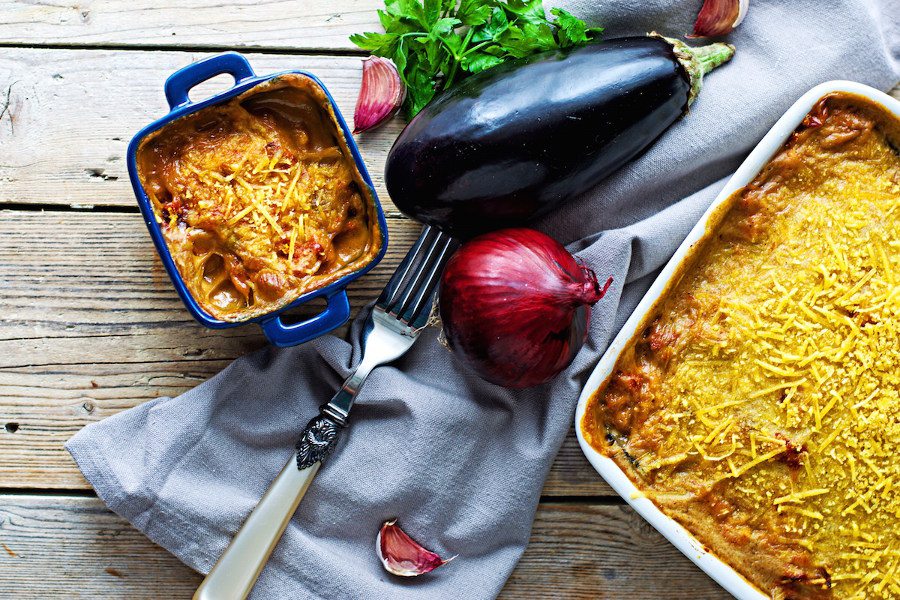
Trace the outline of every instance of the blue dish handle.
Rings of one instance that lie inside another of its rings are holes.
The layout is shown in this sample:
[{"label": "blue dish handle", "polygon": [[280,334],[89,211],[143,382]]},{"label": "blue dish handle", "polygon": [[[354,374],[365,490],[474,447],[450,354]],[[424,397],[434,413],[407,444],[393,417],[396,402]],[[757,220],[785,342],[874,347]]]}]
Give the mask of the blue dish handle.
[{"label": "blue dish handle", "polygon": [[234,77],[236,85],[247,79],[255,77],[255,73],[245,57],[235,52],[227,52],[204,59],[178,70],[169,77],[165,84],[165,92],[170,108],[182,107],[191,104],[188,94],[191,89],[202,82],[221,74],[229,74]]},{"label": "blue dish handle", "polygon": [[350,307],[346,289],[342,289],[327,297],[327,307],[323,312],[304,321],[291,325],[285,325],[281,320],[280,314],[260,322],[260,324],[266,336],[273,345],[280,347],[289,347],[303,343],[330,331],[342,325],[350,318]]}]

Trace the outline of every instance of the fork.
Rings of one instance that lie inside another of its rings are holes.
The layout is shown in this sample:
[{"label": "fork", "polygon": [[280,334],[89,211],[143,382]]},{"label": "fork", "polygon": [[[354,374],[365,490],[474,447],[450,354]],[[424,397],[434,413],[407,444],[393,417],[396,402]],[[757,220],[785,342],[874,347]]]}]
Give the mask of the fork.
[{"label": "fork", "polygon": [[445,264],[457,246],[454,239],[430,226],[426,226],[381,293],[363,328],[362,337],[363,356],[360,363],[331,401],[320,408],[320,413],[307,424],[297,444],[297,450],[270,486],[193,596],[194,600],[242,600],[248,596],[273,550],[322,463],[333,450],[340,432],[345,426],[355,399],[373,368],[396,360],[411,347],[429,319],[438,281]]}]

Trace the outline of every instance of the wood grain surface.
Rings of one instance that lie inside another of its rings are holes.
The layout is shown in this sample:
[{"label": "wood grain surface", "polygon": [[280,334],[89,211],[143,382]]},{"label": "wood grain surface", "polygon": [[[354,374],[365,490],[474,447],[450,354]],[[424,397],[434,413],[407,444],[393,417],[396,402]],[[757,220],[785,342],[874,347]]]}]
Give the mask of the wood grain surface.
[{"label": "wood grain surface", "polygon": [[[87,497],[24,495],[0,495],[0,597],[27,600],[70,598],[189,599],[201,577],[104,507],[100,500]],[[539,507],[530,544],[501,598],[664,598],[672,600],[723,599],[730,597],[631,510],[623,506],[557,503],[544,503]],[[479,560],[462,554],[456,561]]]},{"label": "wood grain surface", "polygon": [[[0,107],[8,107],[0,112],[0,204],[59,205],[81,207],[135,207],[135,202],[124,161],[128,142],[140,128],[168,112],[161,84],[171,72],[209,54],[205,52],[34,49],[30,48],[3,48],[0,52]],[[292,69],[307,69],[319,76],[334,96],[345,117],[351,122],[361,75],[361,59],[355,56],[280,55],[249,53],[248,57],[259,74]],[[387,152],[403,125],[398,116],[385,126],[357,137],[360,148],[388,216],[398,215],[385,190],[382,177]],[[231,78],[222,76],[198,87],[192,97],[198,100],[231,85]],[[893,92],[900,99],[900,90]]]},{"label": "wood grain surface", "polygon": [[[0,449],[0,487],[76,489],[89,487],[61,444],[84,425],[161,395],[178,395],[223,369],[231,360],[266,343],[255,325],[213,332],[197,324],[186,311],[163,270],[139,213],[115,213],[0,210]],[[544,491],[550,495],[608,495],[613,492],[595,475],[572,437],[565,445]],[[372,273],[354,283],[348,291],[355,310],[376,296],[400,261],[400,250],[390,252]],[[392,248],[408,248],[421,227],[408,219],[393,218],[388,221]],[[317,306],[296,311],[299,316],[309,316],[321,308]]]},{"label": "wood grain surface", "polygon": [[351,33],[375,30],[379,26],[375,10],[384,6],[383,0],[191,0],[187,2],[160,2],[156,0],[49,0],[15,1],[5,0],[0,3],[0,39],[7,43],[26,45],[63,44],[88,47],[102,45],[153,47],[168,46],[294,49],[344,51],[357,48],[347,40]]},{"label": "wood grain surface", "polygon": [[[0,108],[9,104],[0,114],[0,204],[31,204],[88,207],[114,206],[135,207],[135,200],[128,177],[125,155],[130,138],[141,128],[168,112],[162,83],[174,71],[210,54],[206,52],[161,52],[0,48]],[[326,84],[349,123],[352,119],[361,76],[361,58],[351,56],[272,55],[246,54],[258,74],[298,69],[312,71]],[[359,145],[387,214],[396,214],[384,189],[382,175],[386,154],[403,125],[397,117],[385,126],[357,137]],[[233,85],[231,77],[223,75],[194,89],[191,97],[197,101]]]}]

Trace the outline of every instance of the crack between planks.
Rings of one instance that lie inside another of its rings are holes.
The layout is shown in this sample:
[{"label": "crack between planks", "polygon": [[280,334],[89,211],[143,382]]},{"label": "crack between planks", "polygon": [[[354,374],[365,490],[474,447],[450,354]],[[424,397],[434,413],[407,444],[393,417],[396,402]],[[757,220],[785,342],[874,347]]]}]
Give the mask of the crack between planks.
[{"label": "crack between planks", "polygon": [[[0,496],[35,496],[58,497],[72,496],[86,498],[94,498],[98,496],[93,489],[43,488],[13,487],[0,487]],[[545,506],[560,505],[606,506],[619,506],[627,504],[620,496],[540,496],[540,504]]]},{"label": "crack between planks", "polygon": [[542,495],[539,500],[541,505],[565,505],[588,506],[617,506],[626,505],[625,500],[617,495],[602,496],[592,495],[585,496],[569,495],[553,496],[555,495]]},{"label": "crack between planks", "polygon": [[[0,366],[0,373],[7,372],[17,372],[21,370],[48,368],[71,367],[89,367],[99,365],[109,366],[110,365],[145,365],[168,364],[191,364],[226,361],[233,361],[238,357],[186,357],[182,359],[150,360],[136,360],[132,361],[128,360],[116,361],[95,361],[77,363],[59,362],[55,363],[29,364],[15,364]],[[60,374],[67,373],[67,371],[45,371],[40,374]]]},{"label": "crack between planks", "polygon": [[18,80],[10,83],[7,89],[5,102],[0,111],[0,120],[1,122],[4,116],[8,116],[10,124],[10,131],[13,135],[15,133],[13,116],[10,109],[12,98],[11,94],[13,86],[18,82]]},{"label": "crack between planks", "polygon": [[137,214],[141,212],[137,205],[133,206],[105,205],[106,206],[90,205],[65,204],[18,203],[12,202],[4,202],[0,201],[0,211],[43,212],[68,212],[88,213],[95,212]]},{"label": "crack between planks", "polygon": [[63,43],[48,42],[44,43],[32,43],[0,42],[0,48],[46,50],[85,50],[151,52],[217,52],[236,51],[247,53],[283,55],[340,56],[359,57],[367,57],[369,53],[360,49],[344,48],[316,48],[265,46],[238,46],[223,44],[197,44],[189,45],[155,44]]},{"label": "crack between planks", "polygon": [[0,496],[32,496],[55,497],[68,497],[91,498],[96,498],[98,494],[92,489],[85,489],[43,488],[11,487],[0,487]]},{"label": "crack between planks", "polygon": [[[11,212],[15,211],[22,212],[50,212],[81,213],[105,213],[140,214],[140,208],[136,205],[94,205],[72,204],[33,203],[13,202],[5,202],[0,199],[0,212],[6,211]],[[413,221],[410,217],[397,210],[384,210],[385,218],[396,221]]]}]

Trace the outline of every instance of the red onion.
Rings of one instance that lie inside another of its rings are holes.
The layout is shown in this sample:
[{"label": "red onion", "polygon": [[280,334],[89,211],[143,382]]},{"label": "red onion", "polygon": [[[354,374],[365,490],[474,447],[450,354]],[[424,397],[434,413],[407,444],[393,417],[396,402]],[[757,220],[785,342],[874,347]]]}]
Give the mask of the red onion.
[{"label": "red onion", "polygon": [[514,228],[487,233],[465,243],[449,261],[443,275],[440,294],[440,311],[446,338],[452,351],[485,380],[509,388],[524,388],[547,382],[569,365],[585,341],[589,323],[590,307],[602,298],[611,283],[611,277],[601,289],[594,272],[580,263],[560,244],[545,234],[527,228]]}]

